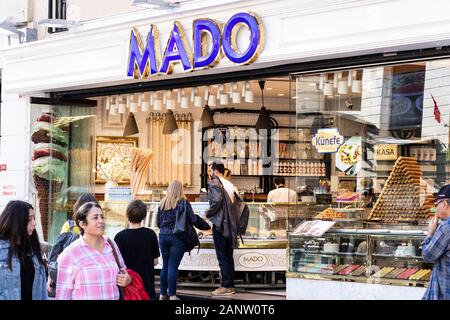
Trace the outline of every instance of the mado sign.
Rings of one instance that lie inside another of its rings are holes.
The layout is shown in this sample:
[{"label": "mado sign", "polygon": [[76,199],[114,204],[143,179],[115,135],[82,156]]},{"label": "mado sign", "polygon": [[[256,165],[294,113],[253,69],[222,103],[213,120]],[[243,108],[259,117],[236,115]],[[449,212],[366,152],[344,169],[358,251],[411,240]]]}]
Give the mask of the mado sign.
[{"label": "mado sign", "polygon": [[[138,31],[134,29],[131,31],[129,59],[127,76],[137,79],[159,74],[169,74],[173,72],[173,64],[180,63],[185,72],[216,66],[224,54],[232,62],[238,64],[249,64],[256,60],[261,52],[264,44],[264,31],[260,18],[252,13],[237,13],[231,17],[223,27],[218,22],[206,18],[198,19],[193,22],[193,53],[186,38],[183,26],[175,20],[163,56],[161,51],[157,27],[152,24],[144,45]],[[239,50],[237,44],[237,35],[241,27],[247,27],[250,34],[248,46],[243,52]],[[207,43],[208,39],[212,43]]]},{"label": "mado sign", "polygon": [[316,135],[312,138],[312,143],[319,153],[337,153],[338,149],[344,142],[344,137],[339,134],[337,128],[329,128],[325,129],[319,129]]}]

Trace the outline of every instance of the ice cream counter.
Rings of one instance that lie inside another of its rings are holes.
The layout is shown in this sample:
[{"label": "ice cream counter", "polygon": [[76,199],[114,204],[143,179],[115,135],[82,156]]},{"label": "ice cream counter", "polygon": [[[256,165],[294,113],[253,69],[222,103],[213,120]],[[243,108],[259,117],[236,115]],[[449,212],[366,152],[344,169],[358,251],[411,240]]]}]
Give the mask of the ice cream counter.
[{"label": "ice cream counter", "polygon": [[[304,216],[323,210],[322,206],[301,204],[248,202],[250,213],[248,228],[246,233],[243,237],[243,243],[239,240],[239,246],[234,252],[236,275],[236,285],[243,287],[285,287],[285,275],[287,267],[287,231],[296,226]],[[186,253],[179,268],[180,272],[180,282],[192,285],[216,285],[219,280],[219,267],[215,252],[213,240],[211,231],[206,231],[197,230],[201,242],[200,249],[194,248],[190,254]],[[102,206],[105,210],[107,224],[106,234],[111,237],[126,226],[125,212],[127,203],[101,202]],[[157,219],[157,214],[159,202],[147,202],[148,213],[143,225],[152,229],[158,234]],[[205,214],[209,206],[208,202],[191,202],[194,212],[206,220]],[[155,269],[161,269],[161,262]]]}]

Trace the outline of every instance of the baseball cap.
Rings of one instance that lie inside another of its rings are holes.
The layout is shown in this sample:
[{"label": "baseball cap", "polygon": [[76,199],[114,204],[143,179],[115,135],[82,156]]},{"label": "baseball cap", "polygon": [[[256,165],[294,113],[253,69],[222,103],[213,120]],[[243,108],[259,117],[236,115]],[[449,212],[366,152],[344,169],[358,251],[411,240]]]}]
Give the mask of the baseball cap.
[{"label": "baseball cap", "polygon": [[445,185],[447,186],[443,186],[438,192],[436,198],[436,200],[447,198],[450,198],[450,185]]}]

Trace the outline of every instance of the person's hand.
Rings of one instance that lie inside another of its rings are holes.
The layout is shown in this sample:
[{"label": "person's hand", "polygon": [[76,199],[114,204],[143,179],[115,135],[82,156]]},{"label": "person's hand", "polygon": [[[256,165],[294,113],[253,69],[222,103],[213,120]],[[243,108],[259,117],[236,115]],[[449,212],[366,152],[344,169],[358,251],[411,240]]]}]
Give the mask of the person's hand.
[{"label": "person's hand", "polygon": [[435,216],[433,217],[432,217],[429,223],[428,230],[428,236],[432,237],[437,228],[439,220],[440,219]]},{"label": "person's hand", "polygon": [[47,282],[47,289],[48,293],[51,293],[52,289],[51,287],[52,279],[51,281],[50,277],[48,277]]},{"label": "person's hand", "polygon": [[126,269],[122,268],[120,272],[118,273],[117,278],[117,285],[121,287],[126,287],[130,284],[132,280]]},{"label": "person's hand", "polygon": [[157,265],[159,261],[158,262],[158,258],[154,258],[154,261],[153,262],[155,267]]}]

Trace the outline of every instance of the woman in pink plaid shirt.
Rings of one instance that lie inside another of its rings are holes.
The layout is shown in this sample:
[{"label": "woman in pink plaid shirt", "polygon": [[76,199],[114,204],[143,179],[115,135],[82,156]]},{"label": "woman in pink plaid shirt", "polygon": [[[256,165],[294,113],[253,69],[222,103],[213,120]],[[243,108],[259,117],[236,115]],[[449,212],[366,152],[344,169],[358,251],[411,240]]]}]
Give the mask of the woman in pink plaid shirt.
[{"label": "woman in pink plaid shirt", "polygon": [[[61,300],[119,300],[119,291],[118,286],[125,287],[131,283],[131,278],[126,271],[126,269],[119,270],[114,256],[113,249],[104,234],[105,229],[104,216],[103,212],[100,206],[93,202],[88,202],[80,207],[76,214],[76,223],[81,232],[81,237],[69,245],[58,257],[58,268],[56,290],[56,299]],[[122,266],[126,268],[122,257],[116,244],[111,239],[119,258]]]}]

